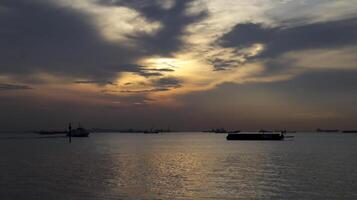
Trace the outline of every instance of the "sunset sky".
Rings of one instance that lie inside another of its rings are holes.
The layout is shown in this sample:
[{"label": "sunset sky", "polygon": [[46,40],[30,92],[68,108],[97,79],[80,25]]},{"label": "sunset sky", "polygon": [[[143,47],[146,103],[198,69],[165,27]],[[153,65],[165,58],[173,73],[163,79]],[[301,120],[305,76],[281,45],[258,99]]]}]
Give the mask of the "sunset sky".
[{"label": "sunset sky", "polygon": [[261,128],[270,129],[296,129],[300,130],[320,128],[357,128],[357,0],[170,0],[0,0],[0,130],[57,129],[66,127],[69,121],[80,122],[87,128],[170,128],[178,130],[199,130],[222,127],[229,129],[256,130]]}]

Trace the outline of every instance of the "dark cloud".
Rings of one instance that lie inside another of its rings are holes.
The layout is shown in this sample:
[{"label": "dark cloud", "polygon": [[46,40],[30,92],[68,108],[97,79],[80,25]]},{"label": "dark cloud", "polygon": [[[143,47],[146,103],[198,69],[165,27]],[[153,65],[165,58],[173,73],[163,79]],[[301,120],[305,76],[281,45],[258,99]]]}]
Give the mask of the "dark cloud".
[{"label": "dark cloud", "polygon": [[153,76],[163,76],[163,73],[174,72],[174,70],[166,68],[161,69],[147,68],[143,67],[139,67],[137,73],[141,75],[142,76],[148,77]]},{"label": "dark cloud", "polygon": [[118,92],[125,93],[144,93],[157,92],[168,91],[171,89],[169,88],[153,88],[153,89],[137,90],[122,90]]},{"label": "dark cloud", "polygon": [[110,81],[91,80],[77,80],[79,81],[75,81],[74,83],[79,84],[91,84],[106,85],[117,85]]},{"label": "dark cloud", "polygon": [[258,57],[274,57],[286,52],[310,49],[331,48],[335,48],[344,46],[355,45],[357,44],[357,18],[350,19],[346,19],[334,21],[307,24],[293,27],[267,27],[262,24],[249,23],[236,25],[231,31],[223,36],[219,41],[220,44],[225,47],[233,47],[240,48],[249,46],[255,43],[264,43],[266,48]]},{"label": "dark cloud", "polygon": [[[179,79],[169,77],[171,78],[161,78],[157,80],[154,81],[153,84],[155,87],[159,87],[176,88],[181,87],[181,82]],[[110,81],[104,80],[78,80],[73,82],[73,83],[78,84],[87,84],[106,85],[113,85],[113,86],[118,85]],[[154,72],[147,72],[153,70],[155,71],[157,69],[150,69],[147,71],[138,71],[141,75],[146,76],[161,76],[162,74]],[[126,86],[132,85],[135,83],[128,82],[123,85]],[[158,71],[164,70],[163,71],[165,72],[169,69],[158,69]],[[146,83],[140,82],[139,85],[147,85]],[[169,72],[171,72],[170,69]]]},{"label": "dark cloud", "polygon": [[174,72],[175,70],[168,68],[154,69],[156,68],[149,68],[141,65],[133,64],[126,64],[121,66],[126,72],[131,72],[136,73],[140,75],[145,77],[158,76],[163,76],[163,73],[167,73]]},{"label": "dark cloud", "polygon": [[177,0],[172,8],[166,9],[159,5],[158,1],[146,0],[102,0],[101,3],[105,5],[112,6],[112,5],[125,6],[132,8],[138,11],[149,20],[158,21],[162,24],[162,28],[153,36],[149,35],[141,34],[132,35],[131,37],[140,43],[143,48],[147,49],[152,54],[169,55],[173,52],[178,51],[182,47],[183,43],[181,39],[186,27],[191,24],[195,22],[199,21],[208,16],[207,12],[202,12],[195,15],[188,15],[186,11],[190,4],[193,0]]},{"label": "dark cloud", "polygon": [[182,81],[176,78],[172,77],[168,77],[166,78],[162,78],[154,82],[154,85],[157,87],[174,88],[178,88],[182,86]]},{"label": "dark cloud", "polygon": [[143,69],[147,71],[151,71],[166,72],[174,72],[175,70],[168,68],[155,69],[153,68],[145,68],[147,69]]},{"label": "dark cloud", "polygon": [[22,90],[26,90],[33,89],[33,88],[27,85],[16,84],[0,83],[0,91],[7,91]]},{"label": "dark cloud", "polygon": [[[121,91],[113,90],[104,90],[101,92],[108,93],[119,93],[117,92],[124,93],[141,93],[160,92],[167,91],[175,89],[182,87],[182,81],[177,78],[173,77],[164,77],[166,78],[162,78],[155,80],[154,80],[150,83],[137,83],[142,86],[151,87],[150,89],[137,90],[131,89],[119,90]],[[127,83],[125,83],[124,86],[130,86],[134,84],[129,82]]]},{"label": "dark cloud", "polygon": [[[126,63],[133,63],[139,58],[148,54],[141,48],[133,49],[119,43],[111,42],[107,40],[99,33],[90,16],[80,12],[70,7],[61,7],[50,1],[40,0],[3,0],[0,4],[1,7],[7,8],[8,12],[0,13],[0,73],[7,74],[28,75],[29,73],[41,71],[44,72],[61,74],[96,80],[111,79],[119,72],[126,71],[140,71],[140,69],[135,69],[138,65],[126,65]],[[161,75],[158,73],[153,73],[145,75]]]},{"label": "dark cloud", "polygon": [[35,1],[3,0],[0,5],[10,8],[10,13],[0,16],[0,44],[1,66],[0,71],[4,73],[19,73],[30,72],[36,70],[41,70],[51,72],[67,73],[80,76],[111,76],[113,72],[120,71],[119,64],[130,59],[135,57],[129,52],[118,45],[108,43],[98,34],[96,29],[86,15],[77,12],[68,8],[58,7],[46,1]]},{"label": "dark cloud", "polygon": [[220,44],[226,47],[244,47],[249,46],[255,43],[267,43],[272,39],[273,39],[274,34],[278,32],[279,28],[272,28],[264,27],[263,24],[246,23],[244,24],[239,24],[234,27],[230,32],[226,34],[221,38],[220,39]]},{"label": "dark cloud", "polygon": [[214,71],[217,71],[226,70],[239,65],[243,63],[236,60],[228,59],[224,59],[216,57],[214,58],[208,59],[208,60],[214,68]]},{"label": "dark cloud", "polygon": [[92,83],[104,84],[102,80],[112,81],[119,72],[134,72],[146,77],[155,76],[161,76],[165,73],[174,72],[174,69],[150,69],[139,65],[126,63],[134,63],[141,57],[160,54],[167,55],[180,49],[184,42],[180,38],[184,31],[186,26],[203,18],[207,14],[203,13],[196,15],[187,15],[186,10],[192,0],[184,0],[176,2],[172,8],[168,9],[163,8],[153,1],[100,1],[101,5],[112,6],[125,6],[136,10],[150,21],[161,22],[162,28],[154,35],[140,34],[126,35],[137,44],[137,48],[131,48],[118,42],[108,41],[100,34],[91,17],[71,7],[59,6],[51,1],[41,0],[4,0],[0,2],[1,7],[6,8],[7,12],[0,13],[0,74],[7,74],[27,76],[32,73],[39,72],[45,72],[84,79]]}]

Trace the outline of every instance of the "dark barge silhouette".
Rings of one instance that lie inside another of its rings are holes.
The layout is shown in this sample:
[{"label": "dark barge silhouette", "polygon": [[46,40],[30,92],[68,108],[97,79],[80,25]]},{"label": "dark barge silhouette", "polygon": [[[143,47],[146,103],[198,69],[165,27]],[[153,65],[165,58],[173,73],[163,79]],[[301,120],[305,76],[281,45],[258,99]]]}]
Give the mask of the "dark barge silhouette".
[{"label": "dark barge silhouette", "polygon": [[67,131],[48,131],[42,130],[40,131],[34,131],[34,133],[37,133],[41,135],[51,135],[62,134],[66,134],[69,132]]},{"label": "dark barge silhouette", "polygon": [[343,130],[342,133],[357,133],[357,130]]},{"label": "dark barge silhouette", "polygon": [[68,129],[68,131],[47,131],[43,130],[39,131],[35,131],[34,133],[37,133],[41,135],[65,135],[69,137],[89,137],[90,132],[87,129],[83,128],[79,123],[78,128],[74,129],[73,130],[70,122]]},{"label": "dark barge silhouette", "polygon": [[228,140],[283,140],[285,137],[284,133],[245,133],[235,134],[231,133],[233,134],[228,134],[226,138]]}]

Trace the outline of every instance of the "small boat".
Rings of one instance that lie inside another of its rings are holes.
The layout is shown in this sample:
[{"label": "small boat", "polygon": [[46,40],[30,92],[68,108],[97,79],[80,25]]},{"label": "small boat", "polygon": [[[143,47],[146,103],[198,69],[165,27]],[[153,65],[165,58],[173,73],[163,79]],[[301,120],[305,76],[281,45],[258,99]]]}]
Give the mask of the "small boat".
[{"label": "small boat", "polygon": [[357,133],[357,130],[343,130],[342,133]]},{"label": "small boat", "polygon": [[69,131],[67,135],[67,136],[72,137],[89,137],[90,132],[84,128],[79,125],[80,126],[76,129],[71,129],[71,124],[69,127]]},{"label": "small boat", "polygon": [[260,132],[258,133],[272,133],[274,132],[270,130],[266,130],[262,129],[258,131]]},{"label": "small boat", "polygon": [[236,131],[229,131],[226,133],[240,133],[242,131],[238,130],[234,130]]},{"label": "small boat", "polygon": [[38,131],[34,132],[37,133],[41,135],[49,135],[64,134],[68,134],[68,131],[50,131],[40,130],[42,131]]},{"label": "small boat", "polygon": [[150,129],[151,130],[146,130],[142,133],[147,134],[157,134],[160,132],[158,130]]},{"label": "small boat", "polygon": [[219,129],[216,129],[212,131],[215,133],[227,133],[227,131],[223,128]]},{"label": "small boat", "polygon": [[321,132],[330,133],[339,132],[339,130],[337,129],[322,129],[318,128],[317,130],[316,128],[316,132]]},{"label": "small boat", "polygon": [[274,130],[274,132],[288,133],[295,133],[298,131],[292,130]]},{"label": "small boat", "polygon": [[227,131],[226,129],[222,128],[220,129],[213,129],[212,132],[217,133],[238,133],[241,131],[239,130]]},{"label": "small boat", "polygon": [[261,133],[241,133],[237,134],[228,134],[226,138],[228,140],[283,140],[285,136],[282,132],[281,134],[275,133],[267,133],[269,134]]}]

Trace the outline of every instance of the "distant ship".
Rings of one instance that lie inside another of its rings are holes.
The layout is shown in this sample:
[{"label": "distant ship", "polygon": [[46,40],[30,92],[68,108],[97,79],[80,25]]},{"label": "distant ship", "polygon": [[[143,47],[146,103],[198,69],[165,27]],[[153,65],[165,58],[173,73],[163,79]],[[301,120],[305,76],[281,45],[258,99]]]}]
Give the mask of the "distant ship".
[{"label": "distant ship", "polygon": [[342,133],[357,133],[357,130],[343,130]]},{"label": "distant ship", "polygon": [[318,132],[323,132],[328,133],[339,132],[339,130],[335,129],[321,129],[319,128],[315,131]]},{"label": "distant ship", "polygon": [[146,130],[142,133],[147,134],[158,134],[159,132],[160,131],[153,129],[149,129],[151,130]]},{"label": "distant ship", "polygon": [[289,133],[295,133],[298,131],[292,130],[274,130],[274,132],[278,132]]},{"label": "distant ship", "polygon": [[43,130],[39,131],[35,131],[35,133],[37,133],[41,135],[49,135],[64,134],[68,134],[68,131],[48,131]]},{"label": "distant ship", "polygon": [[269,134],[261,133],[240,133],[238,134],[228,134],[226,138],[228,140],[282,140],[286,137],[285,136],[282,132],[281,134],[275,133],[267,133]]},{"label": "distant ship", "polygon": [[229,131],[226,133],[240,133],[242,131],[238,130],[234,130],[236,131]]},{"label": "distant ship", "polygon": [[227,131],[223,128],[219,129],[216,129],[212,131],[215,133],[227,133]]},{"label": "distant ship", "polygon": [[206,132],[221,133],[239,133],[240,131],[241,130],[227,131],[226,129],[222,128],[217,128],[219,129],[213,129],[209,131],[204,131],[202,132]]},{"label": "distant ship", "polygon": [[259,133],[272,133],[273,131],[261,129],[260,131],[259,129]]},{"label": "distant ship", "polygon": [[67,135],[67,136],[72,137],[89,137],[90,132],[84,128],[79,125],[80,126],[76,129],[72,129],[71,127],[71,123],[69,126],[69,131]]}]

